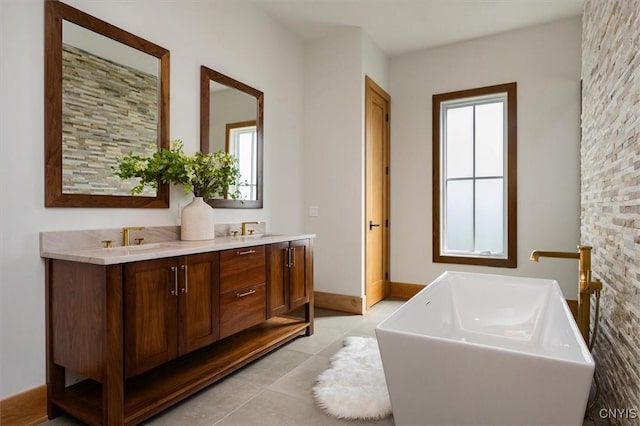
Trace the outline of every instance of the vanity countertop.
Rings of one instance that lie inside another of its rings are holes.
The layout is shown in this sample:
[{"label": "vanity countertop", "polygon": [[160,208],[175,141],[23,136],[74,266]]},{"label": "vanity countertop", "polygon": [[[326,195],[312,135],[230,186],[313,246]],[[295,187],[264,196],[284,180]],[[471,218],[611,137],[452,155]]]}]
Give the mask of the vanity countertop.
[{"label": "vanity countertop", "polygon": [[139,261],[178,256],[233,249],[305,239],[315,238],[315,234],[269,234],[265,234],[231,237],[217,237],[213,240],[199,241],[187,241],[175,240],[163,241],[137,246],[118,246],[111,248],[89,248],[79,249],[45,250],[40,252],[41,257],[62,260],[103,265],[111,265]]}]

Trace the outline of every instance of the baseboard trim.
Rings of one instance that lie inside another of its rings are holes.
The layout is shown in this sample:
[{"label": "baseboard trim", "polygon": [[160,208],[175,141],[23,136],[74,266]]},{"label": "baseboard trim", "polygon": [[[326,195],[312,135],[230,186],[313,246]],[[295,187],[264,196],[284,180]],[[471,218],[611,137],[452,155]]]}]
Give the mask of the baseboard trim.
[{"label": "baseboard trim", "polygon": [[399,299],[408,300],[420,291],[424,289],[425,285],[419,284],[415,284],[394,282],[390,282],[389,290],[390,288],[389,297]]},{"label": "baseboard trim", "polygon": [[0,424],[3,426],[29,426],[39,424],[47,420],[46,407],[47,389],[45,384],[15,395],[6,398],[0,401]]},{"label": "baseboard trim", "polygon": [[314,294],[314,307],[328,309],[343,312],[357,314],[362,314],[365,312],[364,303],[365,303],[364,298],[355,296],[337,294],[315,291]]}]

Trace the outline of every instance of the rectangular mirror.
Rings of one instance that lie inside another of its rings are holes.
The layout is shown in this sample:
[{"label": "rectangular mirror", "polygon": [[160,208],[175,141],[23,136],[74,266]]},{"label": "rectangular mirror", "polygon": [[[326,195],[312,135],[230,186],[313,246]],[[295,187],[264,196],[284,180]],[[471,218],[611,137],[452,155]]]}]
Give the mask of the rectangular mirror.
[{"label": "rectangular mirror", "polygon": [[169,147],[168,133],[169,95],[169,52],[165,49],[58,1],[48,0],[45,4],[45,99],[45,207],[169,207],[169,185],[158,184],[158,190],[151,188],[138,195],[129,194],[136,181],[120,182],[113,169],[120,157],[131,152],[141,155],[149,155],[163,147]]},{"label": "rectangular mirror", "polygon": [[262,134],[263,112],[263,93],[260,91],[202,65],[201,70],[201,152],[208,153],[224,150],[232,154],[238,159],[241,176],[238,189],[241,194],[242,200],[235,200],[224,198],[208,200],[208,203],[214,207],[233,208],[263,208],[262,193],[263,177],[262,170],[262,155],[263,149]]}]

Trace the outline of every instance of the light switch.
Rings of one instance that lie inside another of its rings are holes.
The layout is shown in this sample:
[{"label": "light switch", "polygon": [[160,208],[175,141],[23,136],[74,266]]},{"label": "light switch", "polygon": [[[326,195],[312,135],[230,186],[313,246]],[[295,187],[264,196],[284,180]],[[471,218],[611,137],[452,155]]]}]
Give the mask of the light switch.
[{"label": "light switch", "polygon": [[310,206],[309,209],[309,216],[312,217],[318,217],[319,215],[319,207],[317,206]]}]

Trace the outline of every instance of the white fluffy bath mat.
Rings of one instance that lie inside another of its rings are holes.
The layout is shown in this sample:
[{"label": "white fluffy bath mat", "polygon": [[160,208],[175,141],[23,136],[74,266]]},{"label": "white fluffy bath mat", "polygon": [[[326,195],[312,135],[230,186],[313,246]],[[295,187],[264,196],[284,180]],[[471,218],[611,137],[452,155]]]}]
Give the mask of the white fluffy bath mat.
[{"label": "white fluffy bath mat", "polygon": [[379,419],[389,415],[392,411],[378,346],[376,339],[372,337],[358,337],[352,336],[345,339],[343,348],[338,351],[331,359],[331,367],[319,375],[313,391],[316,403],[329,414],[337,418],[350,419]]}]

